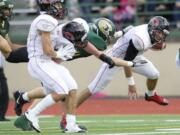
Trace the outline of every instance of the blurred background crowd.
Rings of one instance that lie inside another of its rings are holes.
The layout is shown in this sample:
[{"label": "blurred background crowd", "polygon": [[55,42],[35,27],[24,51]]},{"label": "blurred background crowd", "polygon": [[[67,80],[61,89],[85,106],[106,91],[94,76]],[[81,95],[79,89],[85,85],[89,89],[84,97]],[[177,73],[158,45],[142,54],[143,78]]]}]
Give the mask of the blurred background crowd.
[{"label": "blurred background crowd", "polygon": [[[180,0],[66,0],[66,5],[69,11],[68,18],[67,16],[66,20],[71,19],[76,17],[80,17],[84,18],[87,22],[92,22],[97,18],[101,17],[105,17],[110,19],[115,23],[118,30],[123,28],[130,24],[132,25],[136,25],[144,23],[146,23],[149,18],[156,15],[160,15],[166,17],[171,24],[171,28],[173,29],[172,37],[177,37],[179,33],[178,32],[180,28]],[[37,16],[38,12],[38,8],[36,4],[36,0],[16,0],[14,4],[15,4],[14,11],[14,17],[11,22],[13,26],[17,26],[25,28],[29,28],[29,26],[32,20]],[[27,31],[25,30],[26,31],[21,30],[20,33],[23,37]],[[14,27],[18,30],[20,28]],[[14,34],[15,38],[16,40],[16,36]],[[13,30],[11,33],[12,33],[13,36]]]}]

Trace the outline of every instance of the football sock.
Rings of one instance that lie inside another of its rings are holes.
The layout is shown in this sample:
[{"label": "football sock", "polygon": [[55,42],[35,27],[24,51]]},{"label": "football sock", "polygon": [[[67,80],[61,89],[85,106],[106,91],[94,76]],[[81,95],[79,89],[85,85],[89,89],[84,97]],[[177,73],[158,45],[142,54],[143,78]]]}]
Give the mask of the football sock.
[{"label": "football sock", "polygon": [[148,90],[147,93],[148,96],[153,96],[155,92],[155,90],[150,90],[152,91]]},{"label": "football sock", "polygon": [[30,102],[28,101],[30,101],[28,95],[28,93],[26,91],[22,96],[23,100]]},{"label": "football sock", "polygon": [[35,115],[37,115],[41,113],[43,111],[48,107],[56,103],[52,97],[50,93],[49,95],[48,95],[39,102],[35,107],[30,110],[29,111]]},{"label": "football sock", "polygon": [[70,124],[74,125],[76,122],[76,116],[75,115],[67,114],[66,117],[67,125],[72,125]]}]

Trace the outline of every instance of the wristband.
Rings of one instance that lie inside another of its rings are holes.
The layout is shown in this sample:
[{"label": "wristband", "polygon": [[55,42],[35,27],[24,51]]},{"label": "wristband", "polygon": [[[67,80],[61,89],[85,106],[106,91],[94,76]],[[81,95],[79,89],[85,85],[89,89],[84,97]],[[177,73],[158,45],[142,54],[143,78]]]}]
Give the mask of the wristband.
[{"label": "wristband", "polygon": [[129,77],[126,78],[128,82],[128,85],[135,85],[135,82],[133,76]]},{"label": "wristband", "polygon": [[128,60],[127,64],[130,68],[131,67],[135,64],[133,62],[129,61]]}]

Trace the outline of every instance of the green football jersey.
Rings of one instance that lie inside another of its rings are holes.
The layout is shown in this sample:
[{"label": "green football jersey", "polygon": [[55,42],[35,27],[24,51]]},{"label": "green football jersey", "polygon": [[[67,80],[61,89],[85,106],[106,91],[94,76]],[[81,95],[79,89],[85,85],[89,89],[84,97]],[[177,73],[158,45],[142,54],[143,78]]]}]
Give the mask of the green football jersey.
[{"label": "green football jersey", "polygon": [[[99,36],[92,31],[89,31],[87,37],[88,37],[88,41],[94,45],[98,50],[103,51],[107,48],[107,43]],[[76,53],[73,58],[73,59],[87,57],[92,55],[82,49],[78,49]]]},{"label": "green football jersey", "polygon": [[0,24],[0,34],[3,38],[4,37],[8,34],[9,30],[9,24],[8,20],[3,20]]}]

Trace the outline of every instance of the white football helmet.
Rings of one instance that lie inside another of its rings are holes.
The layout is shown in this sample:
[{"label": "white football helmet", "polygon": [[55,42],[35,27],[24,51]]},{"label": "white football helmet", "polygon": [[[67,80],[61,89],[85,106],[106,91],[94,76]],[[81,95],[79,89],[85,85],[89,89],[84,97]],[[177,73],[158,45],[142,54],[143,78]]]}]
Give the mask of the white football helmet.
[{"label": "white football helmet", "polygon": [[71,20],[80,24],[85,28],[86,32],[89,32],[89,25],[88,24],[84,19],[80,18],[74,18],[76,19]]}]

